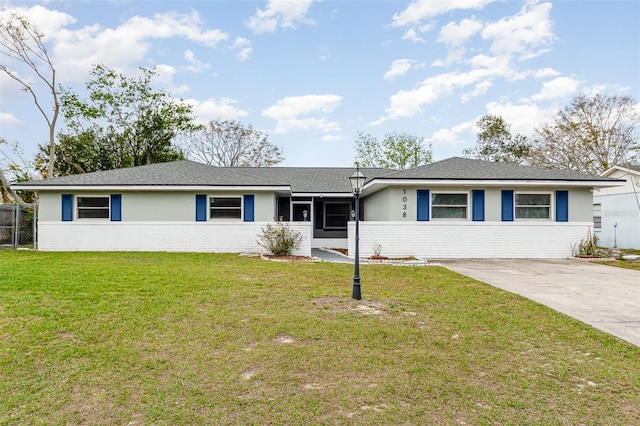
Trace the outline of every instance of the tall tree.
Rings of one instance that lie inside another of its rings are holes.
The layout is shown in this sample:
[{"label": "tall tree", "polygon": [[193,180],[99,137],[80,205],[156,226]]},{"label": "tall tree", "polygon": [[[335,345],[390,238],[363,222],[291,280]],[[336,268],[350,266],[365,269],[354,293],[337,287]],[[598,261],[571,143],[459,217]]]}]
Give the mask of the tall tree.
[{"label": "tall tree", "polygon": [[463,150],[463,155],[468,158],[473,158],[488,161],[521,164],[526,163],[530,150],[530,144],[525,135],[511,133],[510,127],[501,116],[491,115],[485,115],[479,119],[476,124],[479,130],[475,147]]},{"label": "tall tree", "polygon": [[593,97],[580,95],[573,99],[570,105],[559,110],[552,123],[545,123],[534,129],[534,143],[531,153],[531,163],[536,166],[562,169],[591,174],[600,174],[612,166],[628,162],[633,163],[640,161],[640,144],[638,132],[640,119],[639,107],[630,96],[607,96],[598,94]]},{"label": "tall tree", "polygon": [[235,121],[217,121],[213,120],[204,125],[195,131],[188,135],[188,151],[190,156],[207,164],[224,167],[268,167],[278,164],[284,159],[279,147],[270,143],[267,136],[256,130],[250,124],[247,128]]},{"label": "tall tree", "polygon": [[355,145],[356,155],[354,162],[363,167],[381,167],[399,169],[407,169],[432,162],[432,154],[431,145],[425,143],[424,138],[412,135],[402,132],[395,132],[385,135],[384,139],[380,141],[373,135],[361,132],[359,132],[357,136]]},{"label": "tall tree", "polygon": [[152,88],[152,78],[157,75],[154,69],[140,68],[142,75],[138,78],[130,78],[102,65],[96,65],[91,72],[92,78],[85,84],[90,97],[84,102],[77,94],[67,88],[61,92],[62,111],[68,129],[66,133],[60,135],[60,157],[54,166],[58,174],[71,174],[141,165],[183,159],[184,155],[174,141],[180,133],[192,131],[197,128],[192,117],[192,107],[184,102],[175,100],[167,92]]},{"label": "tall tree", "polygon": [[[31,23],[28,18],[17,13],[12,12],[6,15],[0,16],[0,55],[2,59],[0,63],[0,70],[18,83],[24,91],[30,94],[38,110],[45,120],[49,128],[48,157],[48,167],[45,177],[53,177],[53,172],[56,152],[55,135],[55,129],[60,109],[58,98],[58,90],[56,86],[56,72],[43,41],[44,37],[35,24]],[[43,82],[51,97],[51,109],[44,104],[44,95],[40,93],[36,84],[37,80]],[[14,67],[15,63],[23,65],[23,69],[30,70],[26,73],[16,72]]]},{"label": "tall tree", "polygon": [[[33,201],[33,193],[25,194],[21,192],[14,191],[11,186],[11,182],[19,182],[31,180],[31,176],[28,170],[29,166],[24,160],[20,149],[17,143],[9,144],[4,138],[0,137],[0,203],[7,202],[22,204]],[[27,195],[26,198],[21,195]]]}]

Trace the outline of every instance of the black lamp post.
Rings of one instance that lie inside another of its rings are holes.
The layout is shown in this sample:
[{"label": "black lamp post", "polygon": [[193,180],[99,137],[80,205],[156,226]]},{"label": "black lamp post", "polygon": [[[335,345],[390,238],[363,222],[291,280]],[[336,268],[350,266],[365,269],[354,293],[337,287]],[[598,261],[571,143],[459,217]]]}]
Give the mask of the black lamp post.
[{"label": "black lamp post", "polygon": [[356,171],[350,176],[350,180],[352,191],[355,197],[355,255],[354,276],[353,283],[352,298],[357,300],[361,299],[359,267],[359,215],[360,217],[359,208],[359,201],[366,178],[360,171],[358,166]]}]

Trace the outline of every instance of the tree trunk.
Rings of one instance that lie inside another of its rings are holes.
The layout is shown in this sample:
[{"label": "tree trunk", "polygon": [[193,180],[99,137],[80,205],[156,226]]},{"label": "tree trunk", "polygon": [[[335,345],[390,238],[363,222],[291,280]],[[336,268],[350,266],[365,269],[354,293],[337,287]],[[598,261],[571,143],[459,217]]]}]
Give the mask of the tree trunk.
[{"label": "tree trunk", "polygon": [[11,187],[8,181],[5,177],[1,169],[0,172],[0,188],[6,193],[10,200],[15,202],[20,205],[25,205],[25,203],[22,199]]}]

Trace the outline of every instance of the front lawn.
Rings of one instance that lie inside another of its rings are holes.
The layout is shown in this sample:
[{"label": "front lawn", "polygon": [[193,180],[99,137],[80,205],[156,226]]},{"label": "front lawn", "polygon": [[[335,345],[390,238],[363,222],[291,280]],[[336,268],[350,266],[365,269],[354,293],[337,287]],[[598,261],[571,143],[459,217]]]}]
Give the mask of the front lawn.
[{"label": "front lawn", "polygon": [[264,424],[461,424],[474,425],[505,424],[640,424],[640,349],[537,304],[441,268],[368,265],[361,266],[363,301],[351,301],[352,266],[323,263],[282,263],[229,255],[152,253],[52,253],[8,251],[0,253],[0,424],[117,424],[121,425]]}]

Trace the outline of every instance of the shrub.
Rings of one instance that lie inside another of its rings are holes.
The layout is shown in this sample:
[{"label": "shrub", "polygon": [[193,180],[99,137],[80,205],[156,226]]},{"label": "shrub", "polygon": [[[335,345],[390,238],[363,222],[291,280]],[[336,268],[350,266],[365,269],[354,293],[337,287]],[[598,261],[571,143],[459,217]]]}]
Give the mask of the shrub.
[{"label": "shrub", "polygon": [[573,253],[575,257],[600,257],[601,255],[598,248],[598,237],[592,234],[590,227],[586,238],[580,241],[573,249]]},{"label": "shrub", "polygon": [[281,221],[277,221],[274,225],[268,224],[262,228],[262,232],[257,243],[262,247],[266,249],[272,254],[278,256],[288,256],[299,247],[302,241],[302,236],[300,232],[291,228],[289,225]]}]

